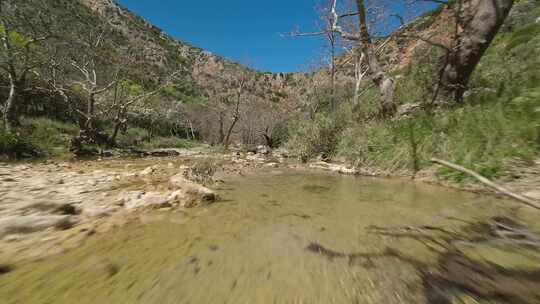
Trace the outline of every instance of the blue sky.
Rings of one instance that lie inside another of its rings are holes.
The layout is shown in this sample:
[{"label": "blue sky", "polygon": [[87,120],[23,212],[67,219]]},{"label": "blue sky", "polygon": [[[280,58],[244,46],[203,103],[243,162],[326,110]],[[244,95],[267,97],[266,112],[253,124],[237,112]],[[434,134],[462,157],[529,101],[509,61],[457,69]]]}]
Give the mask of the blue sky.
[{"label": "blue sky", "polygon": [[316,11],[317,0],[158,0],[116,0],[122,5],[163,30],[173,37],[209,51],[220,56],[248,65],[259,70],[277,72],[286,72],[308,70],[313,64],[321,61],[325,43],[323,39],[312,37],[282,37],[282,35],[297,29],[312,31],[317,29],[316,23],[318,19]]}]

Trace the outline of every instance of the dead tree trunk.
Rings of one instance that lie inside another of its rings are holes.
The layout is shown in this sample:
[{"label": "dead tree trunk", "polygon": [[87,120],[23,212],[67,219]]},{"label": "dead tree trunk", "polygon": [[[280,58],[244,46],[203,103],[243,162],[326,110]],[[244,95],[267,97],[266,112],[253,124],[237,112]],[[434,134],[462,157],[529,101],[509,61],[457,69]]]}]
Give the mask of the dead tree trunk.
[{"label": "dead tree trunk", "polygon": [[2,115],[3,115],[3,121],[4,127],[7,132],[10,132],[12,128],[14,116],[13,111],[14,113],[14,108],[17,91],[17,87],[16,83],[10,73],[9,77],[10,83],[10,88],[8,97],[6,101],[5,102]]},{"label": "dead tree trunk", "polygon": [[[381,96],[380,101],[380,111],[383,116],[388,117],[395,115],[397,108],[394,98],[395,84],[394,79],[387,74],[379,63],[370,35],[367,21],[365,0],[356,0],[357,12],[353,14],[348,14],[340,16],[337,13],[337,0],[333,0],[332,9],[332,13],[334,22],[331,27],[330,31],[339,33],[344,40],[357,42],[360,53],[365,60],[370,75],[374,83],[378,88]],[[339,24],[341,17],[358,15],[359,33],[350,33],[343,29]]]},{"label": "dead tree trunk", "polygon": [[460,0],[456,13],[456,38],[445,67],[443,72],[441,81],[443,93],[447,96],[452,98],[457,102],[461,102],[472,74],[480,60],[507,17],[514,3],[514,0]]},{"label": "dead tree trunk", "polygon": [[238,94],[236,103],[235,107],[235,111],[233,115],[233,119],[231,124],[228,129],[226,136],[223,143],[226,149],[228,147],[230,143],[230,139],[232,132],[238,121],[240,117],[240,113],[239,112],[240,108],[241,96],[241,90]]},{"label": "dead tree trunk", "polygon": [[359,40],[360,44],[359,47],[362,55],[366,60],[373,81],[378,88],[381,95],[381,111],[382,115],[388,117],[394,115],[397,109],[394,98],[395,86],[395,82],[393,78],[389,76],[382,68],[377,58],[377,56],[374,50],[367,24],[365,1],[363,0],[356,0],[359,22]]},{"label": "dead tree trunk", "polygon": [[218,144],[222,144],[224,141],[225,136],[224,131],[224,113],[223,111],[219,111],[218,116],[219,129],[218,132],[219,137],[218,140]]}]

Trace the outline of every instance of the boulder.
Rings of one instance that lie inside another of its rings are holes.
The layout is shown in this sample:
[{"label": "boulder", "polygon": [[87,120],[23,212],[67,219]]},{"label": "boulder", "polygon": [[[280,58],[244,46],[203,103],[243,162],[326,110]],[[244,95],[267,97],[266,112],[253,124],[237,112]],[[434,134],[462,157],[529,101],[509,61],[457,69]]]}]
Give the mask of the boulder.
[{"label": "boulder", "polygon": [[409,103],[401,105],[400,105],[397,111],[397,115],[399,116],[403,116],[407,115],[412,114],[421,110],[423,108],[422,107],[421,103]]},{"label": "boulder", "polygon": [[195,183],[186,179],[183,173],[171,177],[169,181],[170,188],[175,190],[169,197],[169,201],[173,204],[177,203],[181,206],[186,207],[193,207],[199,205],[206,205],[215,202],[216,198],[215,193],[211,190],[201,185]]}]

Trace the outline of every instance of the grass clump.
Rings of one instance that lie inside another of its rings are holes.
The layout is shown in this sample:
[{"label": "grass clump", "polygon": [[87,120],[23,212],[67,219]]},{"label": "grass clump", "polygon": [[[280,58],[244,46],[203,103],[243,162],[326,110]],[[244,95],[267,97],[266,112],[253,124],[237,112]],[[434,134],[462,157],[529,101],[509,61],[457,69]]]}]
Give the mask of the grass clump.
[{"label": "grass clump", "polygon": [[79,130],[78,125],[63,122],[46,118],[26,118],[22,120],[21,135],[30,143],[46,155],[53,156],[61,156],[68,153],[69,140],[78,134]]},{"label": "grass clump", "polygon": [[[451,160],[474,170],[487,177],[494,178],[504,174],[505,160],[516,159],[527,162],[537,157],[540,150],[540,91],[523,95],[507,103],[499,102],[488,104],[469,104],[457,109],[443,111],[430,115],[425,114],[395,121],[375,121],[359,126],[348,128],[343,134],[338,147],[338,153],[359,166],[375,166],[391,170],[415,170],[429,165],[430,158],[435,157]],[[444,176],[459,181],[468,178],[462,174],[444,169],[438,172]]]},{"label": "grass clump", "polygon": [[334,155],[339,141],[339,137],[343,129],[346,125],[345,121],[339,113],[317,113],[313,119],[307,120],[299,120],[290,124],[287,146],[290,151],[304,160],[318,155],[329,156]]},{"label": "grass clump", "polygon": [[219,168],[219,164],[215,161],[211,159],[204,159],[199,161],[198,161],[191,166],[185,173],[185,177],[190,180],[194,182],[206,185],[212,184],[214,181],[213,177]]}]

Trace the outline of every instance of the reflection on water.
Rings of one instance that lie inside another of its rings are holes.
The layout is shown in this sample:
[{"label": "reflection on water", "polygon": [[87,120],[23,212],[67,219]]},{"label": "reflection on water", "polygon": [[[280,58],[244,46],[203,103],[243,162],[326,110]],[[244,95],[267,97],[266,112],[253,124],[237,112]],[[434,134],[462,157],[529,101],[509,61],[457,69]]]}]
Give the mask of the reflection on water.
[{"label": "reflection on water", "polygon": [[[219,192],[223,202],[208,207],[170,214],[161,213],[141,215],[141,221],[106,234],[95,235],[82,246],[60,255],[17,266],[15,270],[0,276],[0,298],[3,303],[282,303],[423,303],[427,301],[422,277],[411,263],[404,263],[397,255],[385,254],[392,248],[427,265],[436,263],[438,256],[416,240],[369,232],[368,227],[389,227],[428,224],[446,225],[452,229],[466,224],[446,219],[454,216],[468,220],[479,220],[505,213],[507,202],[404,181],[356,178],[304,172],[275,172],[230,180]],[[351,252],[359,258],[350,259]]]}]

